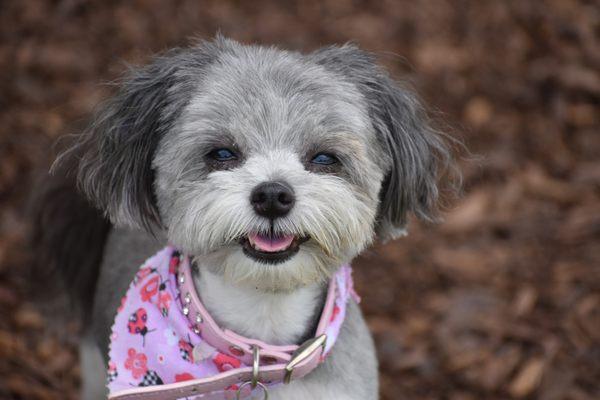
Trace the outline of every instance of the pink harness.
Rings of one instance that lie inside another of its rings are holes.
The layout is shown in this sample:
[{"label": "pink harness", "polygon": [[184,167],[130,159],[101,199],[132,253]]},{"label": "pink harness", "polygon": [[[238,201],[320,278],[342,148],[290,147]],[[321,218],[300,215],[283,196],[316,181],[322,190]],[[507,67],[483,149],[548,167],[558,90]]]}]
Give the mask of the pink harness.
[{"label": "pink harness", "polygon": [[346,305],[350,296],[359,301],[353,289],[350,266],[342,266],[331,279],[324,307],[314,336],[301,345],[270,345],[261,341],[244,337],[217,325],[201,302],[195,290],[189,260],[172,247],[168,246],[146,261],[138,271],[119,307],[112,329],[109,357],[108,379],[109,399],[119,400],[212,399],[233,399],[259,394],[261,389],[267,398],[267,388],[301,378],[311,372],[323,361],[334,345],[345,317]]}]

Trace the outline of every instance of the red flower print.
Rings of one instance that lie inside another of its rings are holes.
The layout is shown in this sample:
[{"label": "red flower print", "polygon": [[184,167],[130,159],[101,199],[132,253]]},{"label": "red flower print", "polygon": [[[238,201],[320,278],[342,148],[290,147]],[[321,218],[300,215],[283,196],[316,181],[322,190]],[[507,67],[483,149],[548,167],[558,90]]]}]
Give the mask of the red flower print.
[{"label": "red flower print", "polygon": [[334,305],[334,306],[330,320],[330,322],[334,320],[339,313],[340,312],[340,308],[336,305]]},{"label": "red flower print", "polygon": [[126,369],[131,370],[134,379],[138,379],[145,375],[147,371],[147,356],[142,353],[137,353],[135,349],[129,347],[128,352],[128,357],[124,365]]},{"label": "red flower print", "polygon": [[175,377],[175,381],[177,382],[181,382],[195,379],[194,376],[188,373],[183,373],[181,374],[176,374]]},{"label": "red flower print", "polygon": [[170,260],[169,267],[169,274],[176,274],[178,268],[180,263],[179,253],[178,252],[174,252],[173,255]]},{"label": "red flower print", "polygon": [[115,363],[111,361],[110,361],[108,365],[107,377],[109,383],[114,381],[118,376],[117,367]]},{"label": "red flower print", "polygon": [[141,281],[152,273],[155,272],[155,269],[149,266],[147,267],[141,268],[136,274],[134,278],[134,283],[137,287]]},{"label": "red flower print", "polygon": [[222,353],[218,353],[213,359],[213,361],[220,372],[224,372],[230,370],[234,368],[239,368],[241,364],[240,360],[234,357]]},{"label": "red flower print", "polygon": [[181,357],[186,361],[193,363],[194,363],[193,350],[193,346],[188,342],[182,339],[180,339],[178,345],[179,345],[180,353]]},{"label": "red flower print", "polygon": [[160,284],[160,276],[155,276],[149,280],[140,290],[140,294],[142,301],[146,302],[151,300],[152,297],[158,293]]},{"label": "red flower print", "polygon": [[168,314],[172,298],[172,297],[169,293],[165,291],[161,291],[159,295],[158,301],[158,305],[160,309],[163,316],[167,316]]},{"label": "red flower print", "polygon": [[120,312],[124,309],[125,304],[127,300],[127,296],[126,295],[122,297],[121,300],[120,306],[119,306],[117,311]]}]

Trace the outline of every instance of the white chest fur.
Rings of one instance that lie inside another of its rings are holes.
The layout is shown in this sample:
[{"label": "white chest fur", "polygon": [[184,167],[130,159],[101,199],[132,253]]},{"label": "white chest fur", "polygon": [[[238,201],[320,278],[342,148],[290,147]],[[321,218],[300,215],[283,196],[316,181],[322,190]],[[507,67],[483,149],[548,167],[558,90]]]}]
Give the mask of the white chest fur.
[{"label": "white chest fur", "polygon": [[314,324],[315,313],[322,298],[323,288],[319,285],[312,285],[284,293],[269,293],[260,291],[254,288],[236,286],[227,282],[221,277],[210,272],[205,268],[200,267],[201,272],[197,275],[195,283],[199,294],[205,306],[220,326],[227,328],[239,334],[264,341],[271,344],[289,344],[297,342],[306,332],[307,328]]}]

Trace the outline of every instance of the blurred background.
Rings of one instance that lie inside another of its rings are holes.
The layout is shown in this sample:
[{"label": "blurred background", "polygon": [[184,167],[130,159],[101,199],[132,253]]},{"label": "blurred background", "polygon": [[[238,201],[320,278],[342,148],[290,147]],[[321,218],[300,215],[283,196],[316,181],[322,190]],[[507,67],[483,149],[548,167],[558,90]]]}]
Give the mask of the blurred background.
[{"label": "blurred background", "polygon": [[445,222],[436,226],[412,223],[409,237],[373,249],[355,262],[355,275],[364,310],[376,340],[381,366],[382,399],[504,399],[583,400],[600,398],[600,5],[598,1],[539,0],[503,1],[428,0],[422,1],[365,1],[343,0],[311,1],[162,1],[4,0],[0,2],[0,399],[76,399],[78,391],[77,326],[32,304],[25,271],[33,256],[24,245],[28,229],[25,204],[33,183],[33,171],[46,168],[55,155],[51,144],[63,134],[76,132],[97,102],[109,95],[111,88],[103,84],[118,77],[127,63],[142,64],[156,51],[187,44],[190,37],[211,38],[218,30],[236,40],[308,51],[327,44],[351,41],[379,54],[382,62],[396,78],[412,82],[446,132],[462,140],[473,155],[459,162],[465,178],[464,196],[445,213]]}]

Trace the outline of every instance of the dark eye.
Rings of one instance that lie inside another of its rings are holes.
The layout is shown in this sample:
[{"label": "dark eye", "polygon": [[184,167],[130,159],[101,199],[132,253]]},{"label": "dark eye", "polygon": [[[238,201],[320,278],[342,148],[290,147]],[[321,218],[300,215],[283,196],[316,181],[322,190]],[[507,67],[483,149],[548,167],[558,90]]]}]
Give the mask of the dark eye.
[{"label": "dark eye", "polygon": [[311,161],[311,163],[321,165],[331,165],[337,163],[338,161],[336,157],[330,154],[324,153],[319,153],[313,157]]},{"label": "dark eye", "polygon": [[220,162],[236,160],[238,158],[237,157],[233,151],[229,149],[225,148],[220,148],[222,149],[216,149],[210,152],[209,155],[211,158],[217,161],[222,161]]}]

